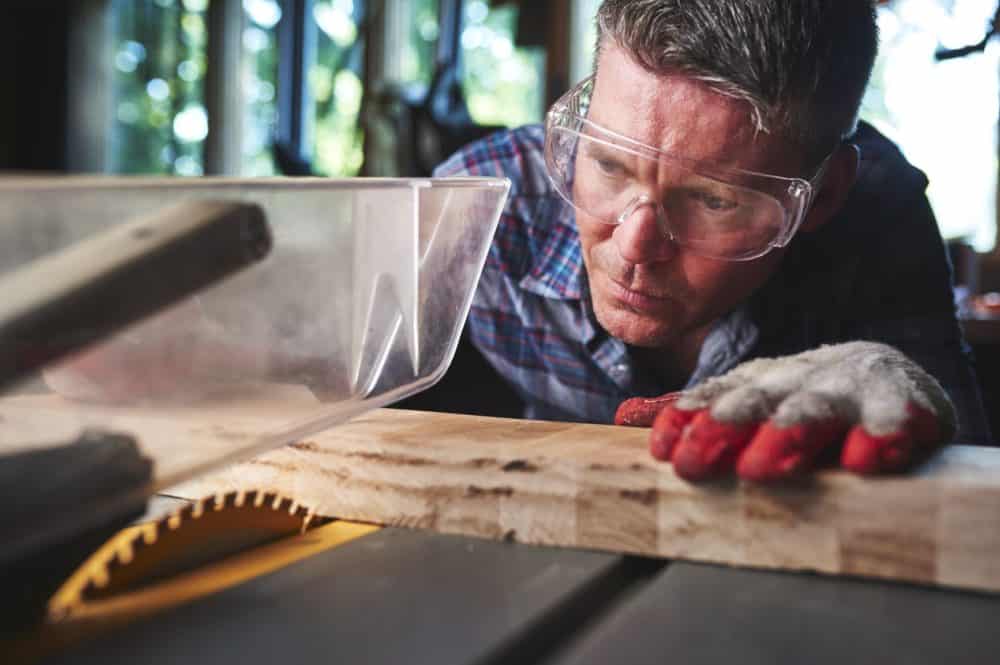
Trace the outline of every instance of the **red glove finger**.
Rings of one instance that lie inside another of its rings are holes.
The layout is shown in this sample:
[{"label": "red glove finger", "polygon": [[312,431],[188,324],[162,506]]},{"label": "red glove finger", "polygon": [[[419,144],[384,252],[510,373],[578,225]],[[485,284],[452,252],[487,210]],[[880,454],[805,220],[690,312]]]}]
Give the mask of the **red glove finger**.
[{"label": "red glove finger", "polygon": [[661,410],[653,423],[650,438],[650,451],[653,457],[662,461],[670,461],[676,444],[680,439],[685,429],[694,418],[704,410],[699,409],[693,410],[683,410],[669,404]]},{"label": "red glove finger", "polygon": [[937,419],[932,413],[920,406],[910,402],[907,406],[908,416],[899,431],[880,436],[872,435],[860,425],[856,426],[849,432],[841,454],[841,467],[859,474],[871,474],[896,471],[903,469],[911,462],[916,451],[934,445],[942,439],[941,427]]},{"label": "red glove finger", "polygon": [[691,481],[707,480],[728,473],[734,468],[739,455],[749,442],[758,428],[759,423],[753,421],[741,424],[720,423],[712,418],[707,409],[699,412],[684,431],[674,448],[671,460],[675,471],[681,477]]},{"label": "red glove finger", "polygon": [[737,473],[743,478],[759,482],[773,482],[797,476],[813,468],[817,459],[824,450],[843,441],[846,426],[837,421],[827,421],[804,423],[781,428],[768,420],[761,427],[739,458],[736,467]]},{"label": "red glove finger", "polygon": [[650,427],[659,413],[667,406],[676,401],[680,396],[681,392],[673,392],[657,397],[651,398],[637,397],[626,400],[619,405],[615,415],[614,424],[618,425],[642,427]]}]

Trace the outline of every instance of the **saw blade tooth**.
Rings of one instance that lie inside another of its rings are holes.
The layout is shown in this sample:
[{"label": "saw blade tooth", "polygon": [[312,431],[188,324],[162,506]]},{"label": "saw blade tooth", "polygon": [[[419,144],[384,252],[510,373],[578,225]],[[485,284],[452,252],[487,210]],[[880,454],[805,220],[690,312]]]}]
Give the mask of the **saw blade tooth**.
[{"label": "saw blade tooth", "polygon": [[[210,525],[219,518],[204,515],[210,511],[232,511],[235,518],[248,520],[272,531],[276,528],[281,529],[282,536],[292,536],[297,531],[304,534],[310,527],[327,523],[330,519],[323,516],[327,513],[297,499],[275,491],[249,490],[215,494],[201,500],[190,502],[179,509],[154,521],[134,525],[134,529],[106,548],[102,548],[80,567],[82,586],[71,587],[67,593],[74,594],[72,602],[82,607],[88,602],[131,592],[136,581],[178,555],[181,562],[186,549],[206,531],[205,524]],[[75,616],[74,606],[65,600],[63,606],[49,605],[50,617]],[[290,523],[282,518],[276,519],[272,511],[286,511],[295,521]],[[255,507],[271,514],[253,515]],[[200,524],[192,524],[199,518],[206,519]]]},{"label": "saw blade tooth", "polygon": [[134,559],[134,551],[131,543],[127,542],[122,544],[117,553],[117,560],[122,565],[127,565]]},{"label": "saw blade tooth", "polygon": [[103,588],[107,586],[109,582],[109,576],[106,568],[102,567],[94,571],[94,573],[91,579],[93,585],[97,588]]},{"label": "saw blade tooth", "polygon": [[314,514],[312,510],[308,510],[303,522],[300,533],[304,533],[306,531],[310,523],[314,519]]}]

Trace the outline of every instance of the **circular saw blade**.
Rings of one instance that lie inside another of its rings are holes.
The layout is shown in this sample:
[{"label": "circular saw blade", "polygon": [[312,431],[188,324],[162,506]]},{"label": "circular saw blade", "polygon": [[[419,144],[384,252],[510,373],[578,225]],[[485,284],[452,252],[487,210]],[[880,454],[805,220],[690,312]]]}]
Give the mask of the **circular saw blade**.
[{"label": "circular saw blade", "polygon": [[97,601],[140,589],[215,562],[248,549],[299,533],[330,520],[316,516],[313,512],[292,499],[272,492],[248,491],[221,494],[189,504],[158,520],[128,528],[120,533],[91,556],[63,586],[50,602],[49,614],[53,619],[70,614],[74,608],[89,601]]}]

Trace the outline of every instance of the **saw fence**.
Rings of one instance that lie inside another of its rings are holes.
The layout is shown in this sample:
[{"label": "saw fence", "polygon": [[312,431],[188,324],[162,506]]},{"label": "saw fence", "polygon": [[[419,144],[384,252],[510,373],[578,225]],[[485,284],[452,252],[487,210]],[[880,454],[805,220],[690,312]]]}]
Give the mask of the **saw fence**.
[{"label": "saw fence", "polygon": [[[994,592],[1000,591],[1000,450],[952,445],[910,475],[872,479],[830,470],[795,485],[761,486],[735,481],[705,485],[690,485],[647,454],[647,429],[516,420],[385,409],[371,412],[321,434],[197,478],[167,491],[191,499],[222,492],[254,488],[293,496],[331,517],[528,543],[594,549],[762,568],[813,571],[829,574],[871,577]],[[205,427],[210,412],[201,409],[199,418],[163,422],[169,436],[143,445],[171,447],[171,459],[195,454],[216,435],[252,437],[268,420],[261,412],[242,417],[233,412]],[[49,397],[19,400],[16,408],[0,404],[0,417],[28,425],[28,412],[55,414],[75,408]],[[145,433],[157,430],[149,419],[135,425]],[[131,416],[115,419],[116,427],[127,427]]]}]

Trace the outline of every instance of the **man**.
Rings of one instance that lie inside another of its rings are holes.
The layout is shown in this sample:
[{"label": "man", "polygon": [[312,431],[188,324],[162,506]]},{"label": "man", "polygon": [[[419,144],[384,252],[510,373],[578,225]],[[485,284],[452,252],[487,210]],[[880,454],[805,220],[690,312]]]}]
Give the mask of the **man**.
[{"label": "man", "polygon": [[[526,402],[526,417],[611,423],[618,405],[628,398],[686,390],[682,397],[626,403],[618,420],[650,424],[655,413],[636,418],[633,410],[659,412],[651,438],[652,453],[694,480],[736,471],[746,477],[766,481],[805,472],[846,439],[840,463],[863,473],[905,468],[920,448],[939,443],[954,431],[955,415],[938,381],[955,404],[959,437],[966,444],[989,439],[967,348],[955,318],[948,262],[924,189],[928,181],[883,137],[856,118],[878,45],[871,0],[606,0],[599,10],[595,75],[569,92],[548,112],[546,128],[531,126],[493,135],[462,150],[437,169],[436,175],[505,175],[514,182],[468,318],[472,341]],[[789,360],[740,363],[801,353]]]}]

